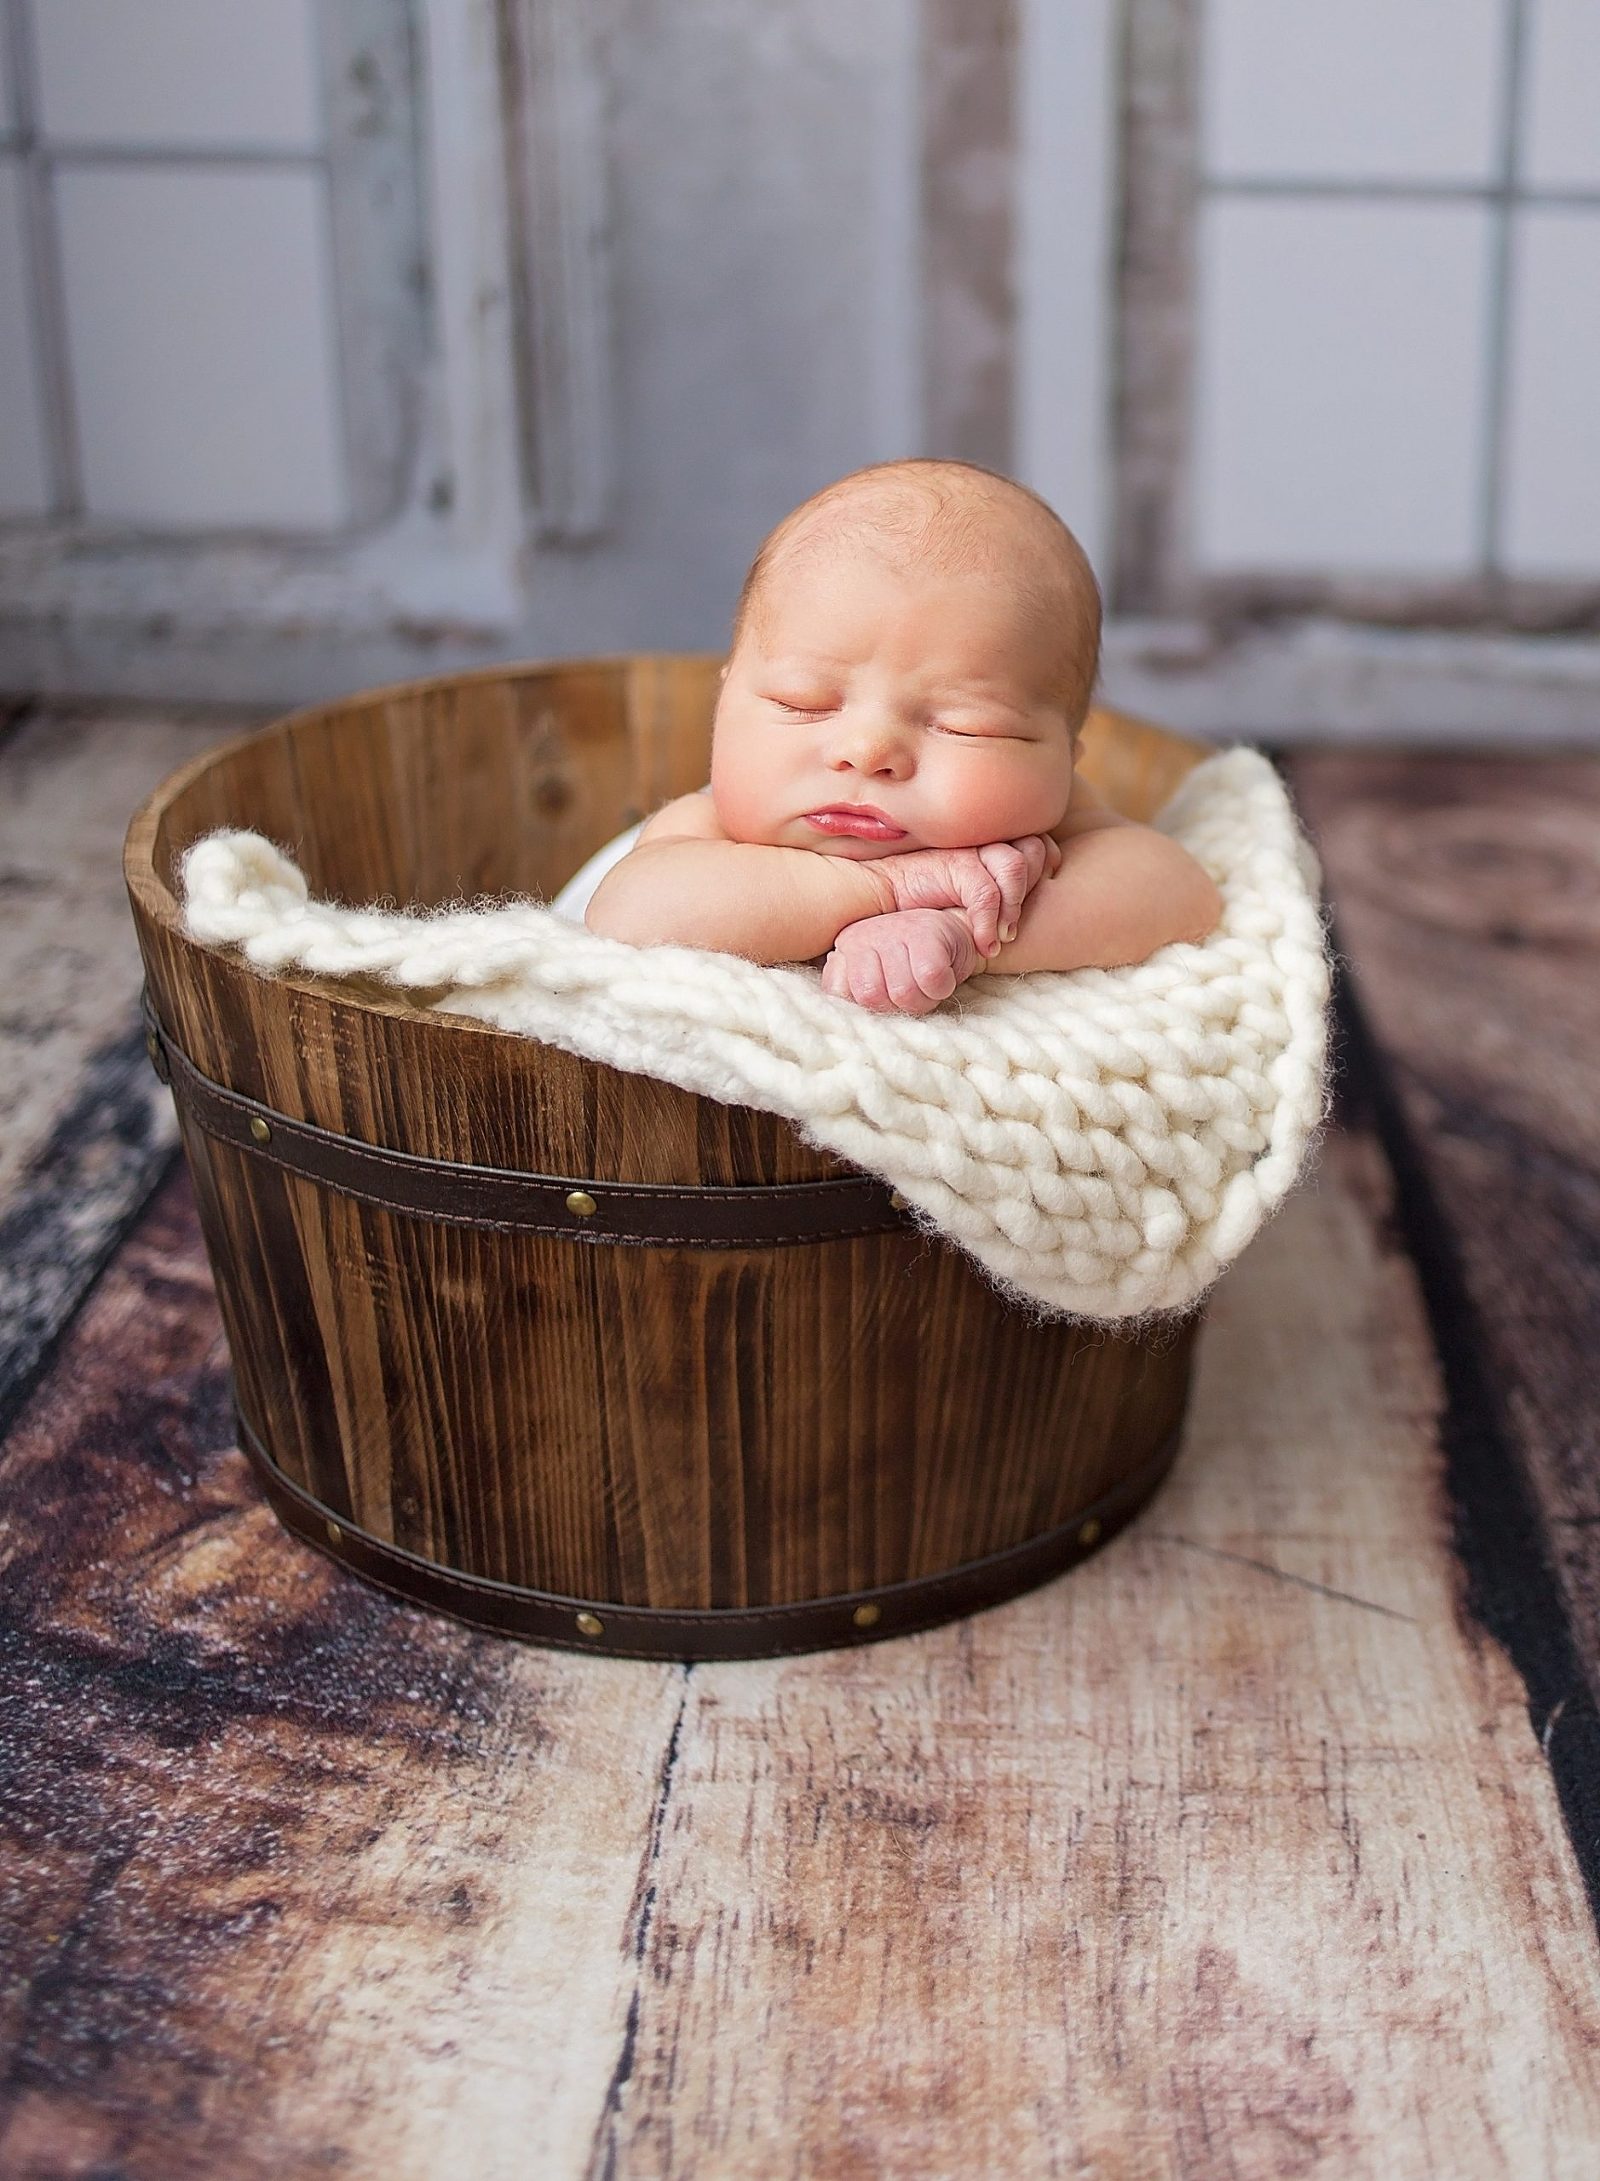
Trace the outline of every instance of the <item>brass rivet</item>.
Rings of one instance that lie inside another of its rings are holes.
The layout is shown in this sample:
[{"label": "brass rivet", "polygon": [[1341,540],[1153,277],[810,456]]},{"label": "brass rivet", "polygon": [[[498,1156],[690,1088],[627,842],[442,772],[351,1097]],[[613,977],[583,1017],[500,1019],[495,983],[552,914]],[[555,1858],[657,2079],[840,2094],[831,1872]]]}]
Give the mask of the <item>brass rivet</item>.
[{"label": "brass rivet", "polygon": [[325,1529],[329,1543],[337,1547],[343,1543],[343,1533],[338,1523],[330,1519],[325,1522]]},{"label": "brass rivet", "polygon": [[150,1060],[153,1066],[157,1061],[159,1050],[158,1042],[153,1032],[147,1032],[145,1038],[145,1047]]},{"label": "brass rivet", "polygon": [[568,1210],[580,1216],[591,1216],[597,1209],[596,1201],[587,1191],[575,1190],[568,1194],[565,1201]]},{"label": "brass rivet", "polygon": [[598,1637],[604,1633],[604,1623],[600,1617],[586,1610],[578,1613],[576,1617],[576,1625],[579,1631],[588,1637]]},{"label": "brass rivet", "polygon": [[893,1207],[899,1210],[909,1209],[908,1201],[904,1195],[897,1190],[892,1190],[890,1196],[890,1202]]},{"label": "brass rivet", "polygon": [[1098,1539],[1101,1533],[1101,1522],[1092,1518],[1081,1526],[1078,1532],[1078,1542],[1085,1547],[1092,1546]]},{"label": "brass rivet", "polygon": [[265,1144],[271,1141],[271,1130],[269,1124],[259,1116],[252,1116],[249,1123],[250,1134],[257,1143]]},{"label": "brass rivet", "polygon": [[852,1618],[854,1625],[860,1628],[867,1628],[875,1625],[881,1617],[881,1607],[875,1603],[864,1603],[853,1610]]}]

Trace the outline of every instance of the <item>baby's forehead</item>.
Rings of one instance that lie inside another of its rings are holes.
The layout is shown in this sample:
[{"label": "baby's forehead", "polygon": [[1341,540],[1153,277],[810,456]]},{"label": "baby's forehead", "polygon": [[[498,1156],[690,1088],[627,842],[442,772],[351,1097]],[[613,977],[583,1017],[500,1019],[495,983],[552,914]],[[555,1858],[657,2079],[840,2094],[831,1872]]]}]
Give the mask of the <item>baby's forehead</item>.
[{"label": "baby's forehead", "polygon": [[936,494],[896,481],[871,480],[825,494],[795,510],[770,541],[771,572],[846,553],[868,550],[910,576],[929,569],[949,573],[982,573],[1001,568],[1015,558],[1054,544],[1035,509],[1020,495],[1000,493],[986,483],[968,483]]},{"label": "baby's forehead", "polygon": [[1053,623],[1098,620],[1098,595],[1080,549],[1048,507],[1008,481],[957,468],[934,485],[919,478],[868,476],[830,488],[791,513],[766,542],[751,573],[745,604],[758,613],[771,596],[791,606],[796,585],[851,558],[866,555],[907,583],[970,579],[1005,586],[1016,607]]},{"label": "baby's forehead", "polygon": [[[829,656],[845,627],[856,634],[894,609],[889,601],[909,595],[932,597],[936,615],[945,594],[960,616],[959,637],[945,623],[953,656],[982,658],[1002,666],[1015,660],[1016,646],[1040,636],[1056,641],[1062,628],[1062,600],[1036,583],[1020,580],[1017,570],[915,557],[905,559],[872,551],[869,540],[837,538],[827,542],[812,541],[768,566],[749,600],[748,622],[766,654],[807,652],[820,664],[846,664]],[[859,555],[890,577],[889,592],[881,598],[877,588],[829,580],[840,566]]]}]

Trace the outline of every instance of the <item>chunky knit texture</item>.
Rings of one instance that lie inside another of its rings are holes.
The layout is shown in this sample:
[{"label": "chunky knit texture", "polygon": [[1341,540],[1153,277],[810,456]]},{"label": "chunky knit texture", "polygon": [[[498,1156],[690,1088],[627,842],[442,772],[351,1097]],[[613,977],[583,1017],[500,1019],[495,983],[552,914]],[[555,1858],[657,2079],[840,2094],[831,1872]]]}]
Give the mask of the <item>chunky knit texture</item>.
[{"label": "chunky knit texture", "polygon": [[347,908],[311,900],[302,872],[259,834],[224,830],[193,845],[182,862],[187,930],[202,943],[236,943],[259,970],[371,975],[429,995],[428,1003],[714,1099],[786,1115],[808,1142],[882,1177],[902,1192],[929,1228],[966,1249],[1011,1301],[1041,1319],[1061,1315],[1123,1324],[1192,1305],[1294,1184],[1326,1112],[1329,960],[1317,865],[1276,772],[1260,753],[1239,747],[1202,761],[1155,820],[1206,867],[1224,897],[1222,922],[1204,944],[1172,944],[1133,968],[978,976],[926,1017],[876,1013],[822,991],[816,967],[769,967],[681,944],[642,949],[595,935],[534,902],[411,911]]}]

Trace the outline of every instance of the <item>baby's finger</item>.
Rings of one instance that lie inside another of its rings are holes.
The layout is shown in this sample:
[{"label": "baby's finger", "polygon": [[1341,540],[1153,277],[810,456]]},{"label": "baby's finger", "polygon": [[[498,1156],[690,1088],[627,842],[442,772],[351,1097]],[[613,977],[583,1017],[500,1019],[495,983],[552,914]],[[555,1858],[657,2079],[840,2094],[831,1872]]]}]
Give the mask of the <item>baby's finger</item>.
[{"label": "baby's finger", "polygon": [[[1015,937],[1020,910],[1033,882],[1026,855],[1019,843],[995,842],[980,848],[977,853],[996,880],[1000,896],[996,925],[998,940],[1007,942]],[[995,945],[985,945],[983,935],[974,923],[974,936],[986,956],[996,951]]]},{"label": "baby's finger", "polygon": [[1026,893],[1030,894],[1044,878],[1054,875],[1060,864],[1060,846],[1050,835],[1031,835],[1020,839],[1015,845],[1023,856],[1026,867]]},{"label": "baby's finger", "polygon": [[1024,858],[1027,876],[1027,891],[1031,892],[1047,868],[1048,860],[1048,841],[1046,836],[1036,834],[1024,837],[1015,844]]},{"label": "baby's finger", "polygon": [[906,940],[897,939],[879,949],[890,1000],[896,1009],[916,1012],[923,995]]},{"label": "baby's finger", "polygon": [[986,956],[995,950],[1007,907],[1004,890],[994,871],[987,865],[982,851],[970,851],[953,860],[953,871],[959,898],[956,904],[965,910],[975,942]]},{"label": "baby's finger", "polygon": [[891,1005],[884,978],[883,968],[876,951],[869,947],[863,949],[852,958],[850,965],[850,988],[852,997],[858,1004],[883,1011]]},{"label": "baby's finger", "polygon": [[948,946],[932,935],[919,936],[910,943],[910,962],[916,986],[930,1006],[938,1004],[955,990],[958,981],[955,968],[951,961]]}]

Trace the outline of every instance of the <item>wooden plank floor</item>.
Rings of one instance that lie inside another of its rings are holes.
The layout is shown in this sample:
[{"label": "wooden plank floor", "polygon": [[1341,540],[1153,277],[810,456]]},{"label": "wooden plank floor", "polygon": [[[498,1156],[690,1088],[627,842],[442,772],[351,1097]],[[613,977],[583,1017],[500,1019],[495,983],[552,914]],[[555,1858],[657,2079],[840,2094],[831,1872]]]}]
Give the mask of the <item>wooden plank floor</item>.
[{"label": "wooden plank floor", "polygon": [[146,1196],[178,1140],[171,1102],[147,1066],[137,1004],[139,958],[120,874],[121,839],[134,806],[170,771],[246,721],[98,712],[44,712],[21,708],[0,717],[0,1396],[1,1432],[61,1323],[99,1267],[112,1238]]},{"label": "wooden plank floor", "polygon": [[[1295,769],[1296,793],[1324,851],[1337,900],[1339,941],[1352,966],[1344,1010],[1348,1069],[1363,1080],[1395,1174],[1403,1230],[1428,1296],[1448,1388],[1442,1438],[1462,1508],[1461,1543],[1481,1616],[1512,1648],[1543,1720],[1576,1837],[1592,1842],[1590,1885],[1600,1853],[1600,1125],[1600,760],[1571,757],[1535,763],[1481,755],[1425,763],[1368,754],[1303,758]],[[1560,1593],[1560,1615],[1542,1610],[1551,1569]]]},{"label": "wooden plank floor", "polygon": [[[228,1431],[223,1347],[188,1186],[141,1086],[105,1084],[135,982],[112,839],[142,785],[214,729],[147,718],[24,720],[0,749],[0,894],[22,868],[47,923],[55,865],[9,787],[20,751],[38,812],[74,783],[74,946],[128,966],[51,1036],[0,1200],[58,1272],[10,1362],[0,1532],[0,2176],[199,2176],[875,2177],[1096,2177],[1592,2177],[1600,2135],[1593,1521],[1597,1387],[1583,1339],[1594,1265],[1592,930],[1575,907],[1596,872],[1600,766],[1306,756],[1292,775],[1326,858],[1347,974],[1342,1111],[1310,1178],[1215,1291],[1183,1453],[1167,1489],[1105,1553],[1030,1597],[925,1636],[812,1658],[685,1669],[519,1649],[402,1607],[287,1539],[263,1508]],[[68,1129],[96,1072],[119,1187],[96,1195]],[[0,1028],[23,1051],[50,978]],[[15,993],[20,940],[5,923],[0,962]]]}]

